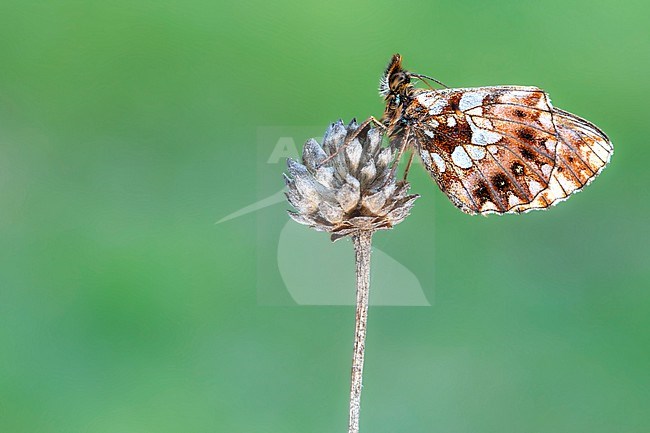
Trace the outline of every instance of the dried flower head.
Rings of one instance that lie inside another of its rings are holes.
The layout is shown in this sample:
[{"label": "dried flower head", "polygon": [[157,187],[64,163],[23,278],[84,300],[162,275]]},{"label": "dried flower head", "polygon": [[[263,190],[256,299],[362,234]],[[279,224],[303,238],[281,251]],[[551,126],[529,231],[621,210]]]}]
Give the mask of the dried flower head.
[{"label": "dried flower head", "polygon": [[297,212],[289,211],[289,215],[296,221],[320,231],[330,232],[332,241],[362,231],[371,231],[391,228],[405,219],[418,195],[408,195],[409,183],[402,180],[396,181],[391,169],[394,153],[391,148],[382,146],[382,134],[380,130],[367,127],[359,131],[355,119],[347,126],[340,120],[330,125],[325,134],[322,146],[314,139],[308,140],[303,147],[302,164],[288,158],[288,171],[290,176],[284,176],[288,188],[287,199]]}]

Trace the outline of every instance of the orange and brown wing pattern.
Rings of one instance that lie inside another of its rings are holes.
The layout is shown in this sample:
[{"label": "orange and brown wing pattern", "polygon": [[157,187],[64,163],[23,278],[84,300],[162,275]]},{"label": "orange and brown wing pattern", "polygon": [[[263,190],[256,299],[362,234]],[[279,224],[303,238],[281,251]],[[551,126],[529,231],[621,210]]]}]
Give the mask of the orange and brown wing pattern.
[{"label": "orange and brown wing pattern", "polygon": [[424,164],[438,184],[456,206],[465,212],[473,214],[525,212],[534,209],[543,209],[567,198],[590,182],[606,165],[613,151],[611,143],[605,134],[591,123],[565,111],[553,108],[546,93],[535,87],[499,86],[462,89],[447,89],[436,91],[419,90],[406,111],[406,116],[421,119],[410,131]]}]

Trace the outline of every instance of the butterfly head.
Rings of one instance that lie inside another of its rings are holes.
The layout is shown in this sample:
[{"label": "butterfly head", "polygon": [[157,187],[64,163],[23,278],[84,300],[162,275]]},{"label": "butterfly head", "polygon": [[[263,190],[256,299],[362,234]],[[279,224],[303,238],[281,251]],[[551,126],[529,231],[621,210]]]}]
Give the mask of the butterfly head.
[{"label": "butterfly head", "polygon": [[394,54],[392,58],[380,80],[379,91],[380,95],[387,99],[405,94],[408,88],[412,87],[411,82],[411,74],[403,69],[401,65],[402,57],[398,54]]}]

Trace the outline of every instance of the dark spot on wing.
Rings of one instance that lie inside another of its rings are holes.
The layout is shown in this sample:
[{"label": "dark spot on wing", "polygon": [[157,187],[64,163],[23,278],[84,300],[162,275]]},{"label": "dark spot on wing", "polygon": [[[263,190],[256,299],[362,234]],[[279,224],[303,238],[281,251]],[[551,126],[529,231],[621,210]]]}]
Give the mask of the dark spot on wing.
[{"label": "dark spot on wing", "polygon": [[522,110],[521,109],[517,109],[515,110],[514,111],[514,115],[518,118],[524,118],[526,117],[526,113]]},{"label": "dark spot on wing", "polygon": [[456,113],[460,113],[459,105],[461,97],[462,97],[462,93],[459,92],[450,96],[448,104],[451,110]]},{"label": "dark spot on wing", "polygon": [[524,169],[523,165],[518,162],[513,162],[511,166],[511,168],[512,172],[516,175],[521,175],[524,173]]},{"label": "dark spot on wing", "polygon": [[520,150],[521,155],[526,159],[533,161],[535,159],[535,155],[528,149],[525,147],[521,147]]},{"label": "dark spot on wing", "polygon": [[522,139],[528,142],[534,141],[535,137],[533,132],[530,130],[526,128],[521,128],[517,131],[517,135]]},{"label": "dark spot on wing", "polygon": [[491,197],[485,183],[481,181],[478,185],[479,186],[475,189],[474,193],[476,197],[482,206],[485,202],[492,200],[491,199]]},{"label": "dark spot on wing", "polygon": [[507,188],[509,182],[507,177],[502,173],[499,173],[495,175],[491,179],[493,184],[498,190],[503,191]]}]

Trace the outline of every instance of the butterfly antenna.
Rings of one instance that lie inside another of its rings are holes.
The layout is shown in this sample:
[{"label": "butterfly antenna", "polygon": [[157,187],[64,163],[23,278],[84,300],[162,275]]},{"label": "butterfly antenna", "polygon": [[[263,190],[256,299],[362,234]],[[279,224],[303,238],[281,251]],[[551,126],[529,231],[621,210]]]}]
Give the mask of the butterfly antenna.
[{"label": "butterfly antenna", "polygon": [[[448,88],[450,87],[446,85],[440,81],[436,79],[425,75],[419,74],[415,74],[411,73],[411,76],[425,80],[426,79],[430,80],[444,87],[444,88]],[[427,84],[428,86],[432,88],[428,83]]]},{"label": "butterfly antenna", "polygon": [[413,84],[416,85],[422,82],[430,89],[434,91],[436,91],[436,89],[432,86],[429,83],[429,82],[423,79],[421,79],[419,80],[414,82]]}]

